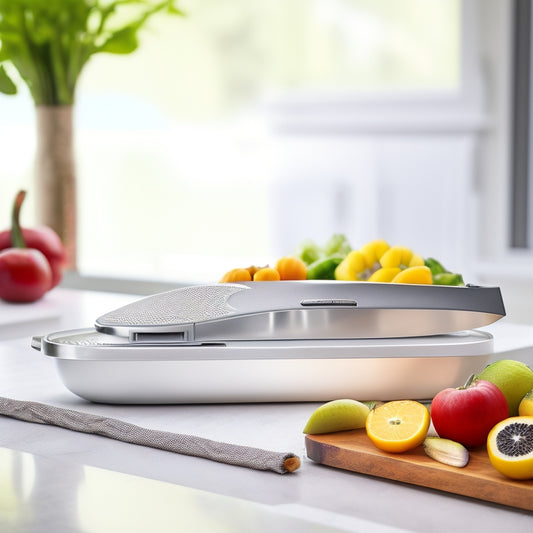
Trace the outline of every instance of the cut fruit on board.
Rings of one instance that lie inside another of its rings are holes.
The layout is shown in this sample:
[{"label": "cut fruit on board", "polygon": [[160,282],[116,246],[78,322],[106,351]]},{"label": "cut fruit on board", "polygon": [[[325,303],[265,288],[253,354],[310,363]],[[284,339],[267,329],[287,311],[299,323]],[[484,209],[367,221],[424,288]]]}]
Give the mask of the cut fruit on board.
[{"label": "cut fruit on board", "polygon": [[428,457],[421,446],[401,454],[384,452],[374,446],[363,429],[319,435],[306,435],[305,442],[308,457],[318,463],[342,469],[438,490],[522,509],[533,511],[533,480],[525,481],[515,481],[507,478],[495,470],[490,463],[486,449],[480,448],[470,450],[470,461],[465,468],[457,468],[440,463]]}]

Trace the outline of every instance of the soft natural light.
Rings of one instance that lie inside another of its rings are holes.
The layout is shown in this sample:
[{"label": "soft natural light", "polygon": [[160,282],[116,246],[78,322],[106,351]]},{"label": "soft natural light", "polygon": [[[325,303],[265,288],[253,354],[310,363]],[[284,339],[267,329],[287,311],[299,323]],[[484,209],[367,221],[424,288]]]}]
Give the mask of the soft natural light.
[{"label": "soft natural light", "polygon": [[[336,203],[347,185],[331,192],[300,195],[302,180],[314,188],[318,181],[285,166],[276,131],[272,129],[272,105],[304,94],[320,105],[335,105],[335,97],[350,98],[355,92],[405,93],[452,92],[460,86],[460,0],[273,0],[188,0],[181,3],[186,17],[157,17],[141,35],[141,48],[129,56],[99,54],[90,61],[79,82],[76,106],[76,134],[79,211],[79,267],[81,274],[188,281],[216,281],[227,268],[246,263],[265,264],[283,254],[290,253],[300,237],[322,239],[333,231],[343,231],[357,239],[362,232],[350,230],[349,219],[338,220]],[[33,103],[24,88],[17,97],[0,96],[0,139],[2,143],[0,211],[4,225],[8,224],[10,202],[16,189],[24,186],[30,190],[22,221],[32,223]],[[328,173],[326,165],[322,183],[351,178]],[[308,216],[310,234],[305,235],[305,223],[295,221]]]}]

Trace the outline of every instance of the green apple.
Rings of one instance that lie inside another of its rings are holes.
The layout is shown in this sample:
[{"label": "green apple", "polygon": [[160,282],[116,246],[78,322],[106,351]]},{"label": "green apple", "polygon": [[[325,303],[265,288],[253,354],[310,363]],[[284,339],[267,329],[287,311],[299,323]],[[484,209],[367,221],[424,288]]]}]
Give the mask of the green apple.
[{"label": "green apple", "polygon": [[502,359],[488,365],[476,378],[489,381],[495,384],[503,393],[507,401],[509,408],[509,416],[517,416],[519,405],[522,399],[533,387],[533,370],[524,363],[516,360]]},{"label": "green apple", "polygon": [[352,399],[341,399],[328,402],[317,408],[311,415],[303,431],[306,434],[321,434],[363,428],[370,410],[366,404]]}]

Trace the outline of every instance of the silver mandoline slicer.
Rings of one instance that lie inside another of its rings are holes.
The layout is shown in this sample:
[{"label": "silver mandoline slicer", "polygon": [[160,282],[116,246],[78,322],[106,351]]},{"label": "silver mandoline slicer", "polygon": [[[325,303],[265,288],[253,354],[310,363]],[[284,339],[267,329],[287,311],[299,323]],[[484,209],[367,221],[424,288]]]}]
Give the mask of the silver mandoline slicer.
[{"label": "silver mandoline slicer", "polygon": [[478,372],[485,366],[494,347],[491,334],[473,329],[491,324],[506,314],[498,287],[413,285],[384,283],[324,281],[281,281],[202,285],[177,289],[144,298],[99,317],[93,328],[53,333],[32,339],[32,346],[56,362],[59,374],[66,387],[79,396],[94,402],[117,403],[195,403],[297,401],[322,401],[347,397],[361,400],[430,399],[441,389],[462,384],[470,374]]}]

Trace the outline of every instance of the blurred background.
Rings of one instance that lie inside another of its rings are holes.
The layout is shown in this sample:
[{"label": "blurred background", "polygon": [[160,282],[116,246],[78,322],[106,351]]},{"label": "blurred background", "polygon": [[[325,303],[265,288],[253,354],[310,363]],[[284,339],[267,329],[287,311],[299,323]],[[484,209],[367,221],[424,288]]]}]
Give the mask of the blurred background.
[{"label": "blurred background", "polygon": [[[129,56],[98,54],[91,59],[78,84],[75,116],[79,214],[78,273],[64,282],[141,289],[141,281],[173,285],[218,281],[225,271],[237,266],[264,265],[292,252],[306,238],[322,244],[334,233],[345,233],[355,249],[374,238],[410,247],[425,257],[434,256],[468,282],[501,285],[509,315],[516,321],[533,323],[533,231],[529,160],[531,9],[527,0],[181,0],[185,17],[156,16],[140,34],[141,48]],[[24,86],[16,97],[0,95],[0,225],[8,227],[11,201],[21,186],[29,189],[22,225],[32,225],[31,192],[35,130],[33,102]]]}]

